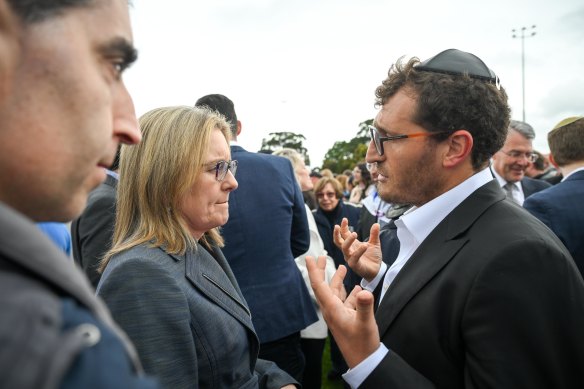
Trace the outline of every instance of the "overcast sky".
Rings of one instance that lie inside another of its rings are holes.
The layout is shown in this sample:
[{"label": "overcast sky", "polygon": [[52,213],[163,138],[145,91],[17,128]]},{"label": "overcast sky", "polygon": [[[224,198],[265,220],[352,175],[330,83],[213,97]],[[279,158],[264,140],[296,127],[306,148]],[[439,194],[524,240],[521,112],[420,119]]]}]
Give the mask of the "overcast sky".
[{"label": "overcast sky", "polygon": [[208,1],[178,0],[151,1],[135,0],[131,13],[135,43],[139,51],[139,60],[124,76],[134,99],[138,116],[156,107],[175,105],[193,105],[198,98],[208,93],[221,93],[232,99],[243,126],[239,141],[248,151],[257,151],[270,132],[288,131],[302,134],[308,139],[305,143],[313,166],[319,166],[326,152],[336,141],[349,140],[356,135],[359,122],[375,117],[374,90],[386,76],[389,66],[401,56],[416,56],[424,60],[445,49],[455,48],[476,54],[497,74],[509,95],[513,118],[522,120],[521,39],[513,39],[511,30],[536,25],[536,35],[525,40],[525,100],[526,121],[536,129],[535,149],[548,152],[546,133],[559,121],[567,116],[584,115],[584,3],[580,0],[407,1],[369,0],[214,0]]}]

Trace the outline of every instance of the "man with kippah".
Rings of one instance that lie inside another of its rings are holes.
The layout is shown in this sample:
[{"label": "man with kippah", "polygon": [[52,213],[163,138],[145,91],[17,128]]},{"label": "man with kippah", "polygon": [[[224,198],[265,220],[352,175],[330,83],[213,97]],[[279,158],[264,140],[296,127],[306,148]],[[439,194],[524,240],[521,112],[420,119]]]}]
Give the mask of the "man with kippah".
[{"label": "man with kippah", "polygon": [[561,173],[563,177],[562,181],[555,186],[544,191],[539,192],[528,198],[522,206],[549,227],[560,239],[570,252],[582,275],[584,275],[584,137],[584,116],[566,118],[559,123],[548,133],[548,142],[550,149],[550,161]]},{"label": "man with kippah", "polygon": [[387,265],[382,259],[379,225],[372,225],[369,242],[361,242],[348,230],[346,221],[335,228],[335,242],[342,248],[347,264],[365,279],[343,302],[339,293],[346,270],[340,267],[329,286],[324,280],[324,259],[306,260],[312,284],[326,320],[350,368],[342,377],[354,388],[584,388],[584,283],[569,253],[559,239],[542,223],[522,208],[508,201],[489,168],[490,159],[504,144],[509,123],[507,96],[494,72],[473,54],[451,49],[422,62],[416,58],[393,65],[376,94],[379,111],[370,129],[372,138],[365,159],[377,167],[379,196],[389,203],[408,203],[414,206],[395,221],[400,247],[398,257]]}]

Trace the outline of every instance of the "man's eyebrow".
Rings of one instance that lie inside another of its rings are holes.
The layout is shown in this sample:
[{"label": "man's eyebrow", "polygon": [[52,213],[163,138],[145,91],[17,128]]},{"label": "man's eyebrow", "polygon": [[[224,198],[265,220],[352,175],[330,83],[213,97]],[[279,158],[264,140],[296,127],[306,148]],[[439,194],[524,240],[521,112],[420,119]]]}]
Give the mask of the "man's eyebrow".
[{"label": "man's eyebrow", "polygon": [[378,123],[374,121],[372,125],[374,127],[381,133],[386,135],[389,133],[385,129],[380,127]]},{"label": "man's eyebrow", "polygon": [[122,56],[124,63],[128,66],[136,61],[138,57],[138,53],[135,47],[127,40],[123,38],[116,38],[104,44],[100,48],[100,50],[104,55],[109,56]]}]

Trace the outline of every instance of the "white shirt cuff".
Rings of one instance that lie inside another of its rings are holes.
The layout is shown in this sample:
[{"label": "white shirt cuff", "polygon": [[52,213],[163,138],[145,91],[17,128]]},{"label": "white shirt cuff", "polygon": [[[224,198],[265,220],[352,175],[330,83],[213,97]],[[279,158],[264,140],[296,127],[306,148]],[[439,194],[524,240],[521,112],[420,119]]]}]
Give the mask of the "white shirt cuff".
[{"label": "white shirt cuff", "polygon": [[381,281],[386,272],[387,268],[387,264],[384,262],[382,262],[378,273],[374,279],[369,282],[368,282],[363,278],[361,281],[360,286],[364,289],[373,292],[377,286]]},{"label": "white shirt cuff", "polygon": [[377,366],[383,359],[389,351],[387,347],[381,342],[379,348],[356,366],[354,368],[350,369],[344,374],[342,376],[343,378],[352,389],[358,388]]}]

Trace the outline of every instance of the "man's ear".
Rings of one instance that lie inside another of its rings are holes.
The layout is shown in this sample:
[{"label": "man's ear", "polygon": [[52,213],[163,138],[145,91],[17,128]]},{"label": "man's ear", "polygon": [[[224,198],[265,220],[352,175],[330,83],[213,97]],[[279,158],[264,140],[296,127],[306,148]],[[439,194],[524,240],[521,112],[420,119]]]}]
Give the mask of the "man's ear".
[{"label": "man's ear", "polygon": [[5,0],[0,0],[0,101],[9,93],[11,78],[16,65],[18,50],[16,24],[16,17]]},{"label": "man's ear", "polygon": [[455,167],[462,163],[471,157],[473,142],[473,136],[466,130],[457,130],[451,134],[445,142],[448,146],[443,157],[443,166],[450,168]]},{"label": "man's ear", "polygon": [[548,156],[548,159],[553,166],[557,169],[559,169],[559,167],[553,156],[554,155],[550,153]]},{"label": "man's ear", "polygon": [[237,120],[237,136],[239,136],[241,132],[242,126],[241,121],[239,120]]}]

